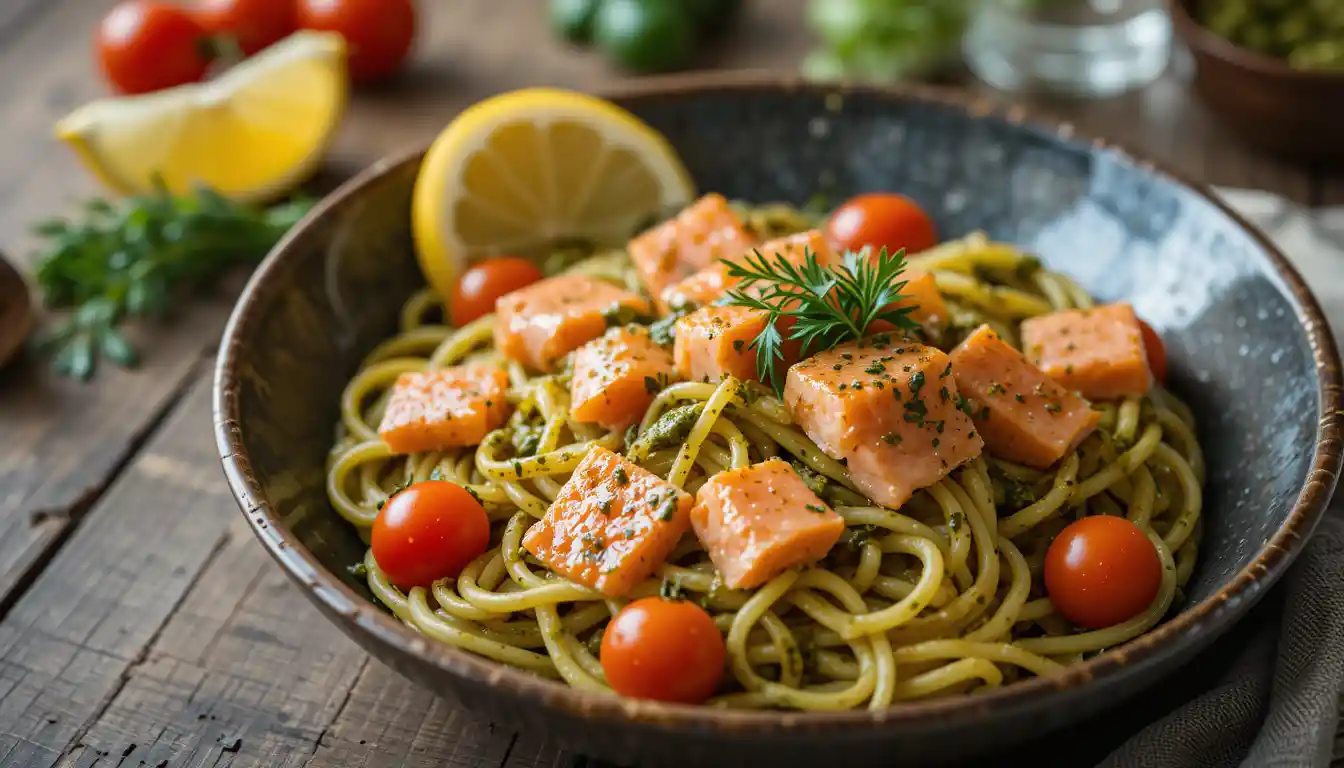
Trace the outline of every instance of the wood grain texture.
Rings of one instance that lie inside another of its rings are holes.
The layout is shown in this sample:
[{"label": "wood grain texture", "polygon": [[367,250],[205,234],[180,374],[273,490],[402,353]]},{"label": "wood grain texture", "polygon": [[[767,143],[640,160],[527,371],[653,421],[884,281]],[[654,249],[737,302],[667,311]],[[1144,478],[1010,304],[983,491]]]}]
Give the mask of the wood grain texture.
[{"label": "wood grain texture", "polygon": [[97,505],[33,586],[0,623],[0,765],[27,766],[54,765],[66,749],[78,741],[92,719],[126,684],[132,670],[145,664],[147,652],[200,573],[216,559],[231,536],[240,536],[242,529],[229,530],[240,515],[219,515],[231,501],[215,467],[215,447],[204,416],[209,404],[208,378],[196,381],[182,406]]},{"label": "wood grain texture", "polygon": [[[238,765],[301,766],[308,763],[324,731],[347,702],[349,690],[366,663],[366,655],[319,615],[255,541],[232,499],[217,493],[209,463],[197,463],[194,459],[174,470],[172,477],[201,477],[212,488],[189,513],[224,527],[225,540],[140,661],[126,672],[120,688],[59,764],[73,766],[234,764]],[[208,420],[199,402],[189,403],[192,433],[205,431]]]},{"label": "wood grain texture", "polygon": [[[132,334],[145,351],[145,365],[138,373],[103,368],[96,382],[87,385],[50,376],[41,360],[21,361],[0,372],[0,423],[5,439],[0,442],[0,611],[9,605],[92,502],[96,500],[178,398],[209,345],[217,338],[227,312],[225,301],[205,302],[176,320],[171,329],[146,328]],[[75,104],[102,93],[89,54],[90,32],[108,3],[101,0],[47,0],[38,7],[27,0],[13,0],[0,15],[0,70],[8,74],[0,83],[0,114],[4,115],[5,140],[0,147],[0,239],[4,250],[22,263],[32,244],[26,237],[27,222],[68,210],[68,201],[97,191],[69,154],[50,137],[51,124]]]}]

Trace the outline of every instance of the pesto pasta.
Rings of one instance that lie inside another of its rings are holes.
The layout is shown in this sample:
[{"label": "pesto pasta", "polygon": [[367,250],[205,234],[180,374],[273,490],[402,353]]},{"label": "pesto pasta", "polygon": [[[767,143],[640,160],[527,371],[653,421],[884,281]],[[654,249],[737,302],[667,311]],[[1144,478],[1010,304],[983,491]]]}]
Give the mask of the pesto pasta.
[{"label": "pesto pasta", "polygon": [[[383,503],[404,485],[438,478],[460,485],[483,505],[491,525],[490,546],[455,576],[403,591],[389,580],[370,551],[362,564],[372,593],[399,619],[429,638],[580,689],[610,691],[600,654],[608,622],[632,599],[664,595],[697,602],[722,632],[728,670],[708,706],[808,710],[883,708],[899,701],[972,693],[1051,673],[1145,633],[1168,615],[1198,556],[1204,464],[1190,409],[1164,388],[1090,404],[1100,417],[1095,429],[1054,464],[1038,469],[984,452],[892,509],[869,500],[851,475],[851,468],[819,446],[795,420],[785,399],[761,384],[736,380],[662,382],[634,430],[609,430],[573,417],[568,371],[537,375],[496,348],[494,314],[453,329],[441,323],[441,300],[426,290],[405,303],[398,333],[372,350],[346,389],[326,484],[331,504],[366,540]],[[786,459],[844,523],[844,533],[821,561],[785,569],[752,589],[730,589],[698,538],[687,532],[658,567],[626,595],[613,596],[560,575],[524,548],[525,534],[545,516],[575,469],[599,445],[693,495],[716,475],[776,458]],[[951,314],[947,329],[930,345],[948,352],[982,325],[1019,349],[1021,321],[1060,310],[1093,308],[1093,299],[1067,276],[1049,271],[1020,250],[976,233],[909,257],[908,267],[932,274]],[[1155,595],[1139,613],[1102,629],[1085,629],[1064,618],[1047,595],[1043,573],[1050,544],[1070,523],[1092,515],[1127,518],[1149,539],[1162,569]],[[476,446],[394,455],[378,433],[391,390],[400,375],[481,362],[507,371],[510,417]],[[625,251],[556,254],[551,264],[630,287],[640,285]],[[748,230],[760,241],[810,229],[815,219],[786,205],[738,208]]]}]

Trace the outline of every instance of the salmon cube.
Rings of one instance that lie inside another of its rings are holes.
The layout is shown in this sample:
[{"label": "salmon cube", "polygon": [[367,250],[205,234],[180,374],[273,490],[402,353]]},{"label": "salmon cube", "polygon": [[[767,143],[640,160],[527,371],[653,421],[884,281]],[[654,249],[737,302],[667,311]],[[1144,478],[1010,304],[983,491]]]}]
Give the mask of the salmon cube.
[{"label": "salmon cube", "polygon": [[850,342],[807,359],[789,369],[784,392],[785,401],[794,421],[830,457],[846,461],[853,483],[874,502],[897,509],[918,490],[935,484],[954,469],[982,454],[983,441],[969,417],[958,405],[960,399],[948,356],[936,348],[878,335],[862,342]]},{"label": "salmon cube", "polygon": [[981,325],[950,354],[957,387],[969,404],[973,421],[991,454],[1019,463],[1040,468],[1049,467],[1075,448],[1096,428],[1101,416],[1082,398],[1058,385],[986,325]]},{"label": "salmon cube", "polygon": [[722,194],[712,193],[704,196],[670,220],[654,227],[630,241],[627,250],[649,295],[655,297],[661,312],[668,309],[660,300],[665,287],[717,262],[718,258],[738,256],[752,245],[754,240]]},{"label": "salmon cube", "polygon": [[717,382],[725,375],[731,375],[741,380],[756,380],[756,352],[750,346],[769,320],[765,311],[736,306],[705,306],[677,320],[674,347],[674,355],[677,372],[684,379],[694,381]]},{"label": "salmon cube", "polygon": [[405,454],[480,444],[489,432],[503,425],[511,411],[505,395],[510,385],[507,373],[497,368],[486,366],[458,366],[423,373],[413,372],[400,374],[393,388],[378,431],[388,448],[395,453]]},{"label": "salmon cube", "polygon": [[[932,274],[914,270],[906,270],[900,278],[907,282],[901,291],[903,299],[886,306],[888,310],[909,306],[913,310],[907,314],[907,318],[919,324],[925,332],[925,338],[937,338],[947,326],[951,318],[951,312],[938,289]],[[871,333],[893,332],[897,330],[893,324],[883,320],[876,320],[868,327]]]},{"label": "salmon cube", "polygon": [[506,356],[538,371],[551,371],[560,358],[603,333],[614,315],[623,308],[636,315],[649,315],[651,310],[645,298],[597,278],[576,273],[549,278],[500,297],[496,303],[495,346]]},{"label": "salmon cube", "polygon": [[[720,261],[712,264],[676,284],[669,286],[663,293],[661,298],[665,307],[702,306],[712,303],[737,286],[739,279],[729,276],[729,267]],[[815,229],[765,242],[755,250],[773,264],[777,255],[783,255],[788,262],[800,266],[804,264],[806,252],[814,254],[821,265],[828,266],[834,265],[839,259],[820,232]],[[737,263],[750,251],[744,251],[735,258],[731,256],[725,257]],[[750,292],[760,296],[758,288],[754,286]]]},{"label": "salmon cube", "polygon": [[598,445],[592,448],[561,489],[541,521],[533,525],[523,537],[523,547],[552,570],[575,582],[611,596],[623,596],[657,570],[690,526],[689,517],[693,501],[691,496],[637,465]]},{"label": "salmon cube", "polygon": [[579,421],[598,424],[610,430],[622,430],[642,417],[658,391],[675,376],[672,355],[652,341],[647,330],[638,325],[610,329],[601,337],[580,347],[575,354],[571,387],[571,414]]},{"label": "salmon cube", "polygon": [[1118,303],[1087,310],[1065,310],[1023,320],[1021,334],[1027,358],[1058,383],[1093,400],[1104,400],[1144,394],[1151,388],[1153,381],[1143,341],[1140,321],[1128,303]]},{"label": "salmon cube", "polygon": [[729,589],[757,588],[791,567],[815,562],[826,556],[845,529],[845,522],[812,491],[784,460],[773,458],[765,462],[716,474],[699,489],[690,517],[693,530]]}]

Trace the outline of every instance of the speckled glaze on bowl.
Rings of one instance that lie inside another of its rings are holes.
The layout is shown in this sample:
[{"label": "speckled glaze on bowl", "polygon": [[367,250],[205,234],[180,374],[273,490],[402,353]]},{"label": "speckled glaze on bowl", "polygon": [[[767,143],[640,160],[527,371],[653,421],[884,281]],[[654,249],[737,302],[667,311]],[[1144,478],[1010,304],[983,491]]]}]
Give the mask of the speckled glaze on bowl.
[{"label": "speckled glaze on bowl", "polygon": [[668,136],[702,188],[745,199],[803,202],[819,191],[836,199],[862,191],[895,189],[917,198],[948,236],[979,228],[1033,250],[1105,300],[1127,299],[1165,335],[1172,363],[1172,386],[1194,406],[1210,467],[1200,561],[1180,613],[1148,635],[1052,678],[1028,680],[975,696],[842,713],[733,712],[626,700],[582,693],[432,642],[399,625],[345,569],[364,553],[359,539],[326,503],[323,469],[343,384],[366,352],[393,330],[402,301],[420,284],[409,233],[409,200],[420,154],[381,162],[337,191],[279,245],[252,278],[226,330],[215,385],[216,433],[227,479],[261,541],[328,616],[367,650],[409,678],[502,723],[548,736],[591,755],[646,765],[915,765],[979,754],[1044,733],[1117,704],[1188,660],[1242,616],[1283,573],[1322,515],[1340,470],[1340,373],[1335,345],[1319,308],[1296,273],[1268,242],[1206,191],[1106,142],[1077,140],[1069,126],[1039,127],[956,94],[941,91],[819,87],[749,76],[659,80],[613,97]]}]

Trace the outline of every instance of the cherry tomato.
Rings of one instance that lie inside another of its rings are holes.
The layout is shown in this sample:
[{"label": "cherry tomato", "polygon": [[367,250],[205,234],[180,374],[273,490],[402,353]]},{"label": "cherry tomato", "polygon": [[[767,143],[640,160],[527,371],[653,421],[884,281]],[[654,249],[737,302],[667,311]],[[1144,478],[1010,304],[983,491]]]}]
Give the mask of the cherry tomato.
[{"label": "cherry tomato", "polygon": [[489,544],[490,530],[488,518],[480,503],[462,487],[446,481],[431,480],[415,484],[393,495],[385,504],[375,519],[372,532],[371,547],[375,560],[392,583],[403,590],[418,586],[427,587],[439,579],[457,575],[471,561],[485,551]]},{"label": "cherry tomato", "polygon": [[1168,375],[1168,362],[1164,342],[1154,329],[1146,322],[1140,320],[1142,335],[1149,367],[1158,382],[1165,385]]},{"label": "cherry tomato", "polygon": [[870,193],[852,198],[837,209],[831,216],[827,224],[827,237],[835,247],[855,251],[870,245],[874,252],[884,247],[891,253],[903,248],[910,253],[926,250],[937,244],[937,234],[932,220],[915,202],[901,195],[889,193]]},{"label": "cherry tomato", "polygon": [[337,32],[346,39],[349,51],[349,69],[352,79],[358,82],[367,82],[381,78],[395,71],[406,57],[414,40],[416,29],[416,14],[413,0],[297,0],[298,26],[304,29]]},{"label": "cherry tomato", "polygon": [[126,0],[117,5],[104,17],[96,36],[99,60],[106,78],[115,90],[124,94],[141,94],[199,81],[204,78],[209,66],[204,40],[208,34],[204,27],[184,8],[151,0]]},{"label": "cherry tomato", "polygon": [[544,274],[532,261],[519,257],[502,256],[487,259],[469,268],[460,278],[449,303],[452,324],[458,328],[486,314],[494,312],[497,298],[541,280]]},{"label": "cherry tomato", "polygon": [[211,34],[231,36],[236,40],[243,54],[250,56],[288,36],[296,30],[296,16],[292,0],[202,0],[195,9],[196,18]]},{"label": "cherry tomato", "polygon": [[1055,608],[1074,624],[1091,629],[1100,629],[1121,623],[1139,614],[1150,605],[1158,591],[1162,577],[1162,566],[1155,547],[1143,532],[1133,523],[1121,517],[1099,515],[1082,518],[1066,527],[1051,544],[1045,559],[1044,578],[1049,597]]},{"label": "cherry tomato", "polygon": [[629,697],[690,704],[701,703],[713,694],[724,672],[726,653],[723,637],[713,620],[702,608],[692,602],[651,597],[634,601],[621,610],[607,626],[601,643],[600,660],[608,682],[617,693]]}]

